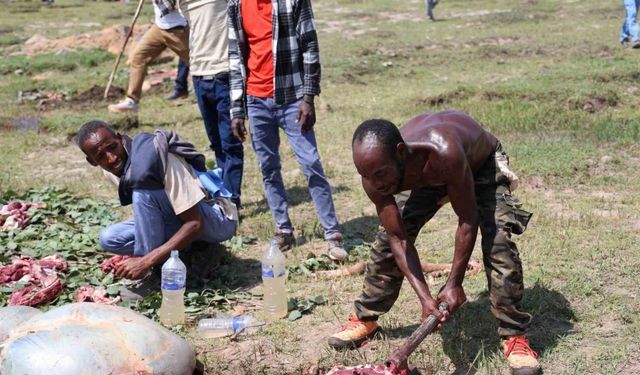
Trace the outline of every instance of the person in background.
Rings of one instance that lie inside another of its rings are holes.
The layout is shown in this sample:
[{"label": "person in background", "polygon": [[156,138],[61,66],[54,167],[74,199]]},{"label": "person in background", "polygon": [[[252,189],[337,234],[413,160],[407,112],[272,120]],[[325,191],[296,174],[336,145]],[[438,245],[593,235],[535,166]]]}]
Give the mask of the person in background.
[{"label": "person in background", "polygon": [[314,99],[320,92],[320,77],[321,69],[318,43],[311,4],[310,0],[231,0],[228,7],[229,17],[229,50],[231,82],[231,111],[233,132],[239,140],[244,141],[246,136],[244,121],[247,116],[250,123],[252,145],[258,157],[267,201],[276,224],[275,239],[282,251],[291,248],[295,243],[292,224],[288,214],[288,206],[285,188],[282,178],[279,151],[280,140],[279,131],[283,129],[307,180],[309,190],[319,219],[323,227],[328,256],[334,260],[342,260],[348,255],[343,246],[341,233],[335,211],[331,188],[323,170],[313,128],[316,122]]},{"label": "person in background", "polygon": [[155,17],[155,22],[136,45],[129,59],[129,80],[126,98],[117,104],[108,105],[108,111],[119,113],[130,112],[138,112],[142,92],[142,88],[148,65],[158,57],[164,50],[168,48],[175,52],[183,62],[189,62],[189,46],[188,41],[189,31],[186,20],[175,8],[175,3],[169,0],[153,0],[153,6]]},{"label": "person in background", "polygon": [[425,0],[425,4],[426,8],[427,16],[430,21],[435,21],[434,15],[433,14],[433,10],[439,2],[439,0]]},{"label": "person in background", "polygon": [[171,101],[181,99],[186,99],[188,96],[188,84],[189,68],[189,64],[184,62],[180,58],[177,66],[177,73],[175,81],[174,90],[168,95],[164,98]]},{"label": "person in background", "polygon": [[640,48],[639,32],[639,28],[637,18],[638,7],[640,0],[622,0],[625,7],[626,15],[621,28],[620,40],[620,44],[624,45],[628,43],[630,47],[635,49]]},{"label": "person in background", "polygon": [[227,0],[181,0],[180,5],[180,10],[190,25],[189,41],[190,47],[190,68],[193,81],[194,91],[210,144],[210,148],[215,154],[217,166],[222,169],[222,177],[225,186],[232,194],[232,200],[239,209],[241,205],[241,189],[244,161],[244,149],[242,144],[232,133],[230,116],[229,79],[227,16]]}]

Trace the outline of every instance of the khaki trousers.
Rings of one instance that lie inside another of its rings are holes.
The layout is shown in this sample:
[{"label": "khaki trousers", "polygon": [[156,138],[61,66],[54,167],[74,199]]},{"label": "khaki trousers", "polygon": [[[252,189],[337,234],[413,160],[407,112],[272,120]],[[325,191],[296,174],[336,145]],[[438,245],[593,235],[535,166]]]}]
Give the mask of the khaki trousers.
[{"label": "khaki trousers", "polygon": [[182,61],[188,64],[189,58],[189,31],[188,27],[175,28],[167,30],[161,29],[154,24],[143,36],[135,48],[129,59],[129,83],[127,92],[127,96],[138,102],[141,96],[142,88],[148,65],[154,60],[167,48],[176,53]]}]

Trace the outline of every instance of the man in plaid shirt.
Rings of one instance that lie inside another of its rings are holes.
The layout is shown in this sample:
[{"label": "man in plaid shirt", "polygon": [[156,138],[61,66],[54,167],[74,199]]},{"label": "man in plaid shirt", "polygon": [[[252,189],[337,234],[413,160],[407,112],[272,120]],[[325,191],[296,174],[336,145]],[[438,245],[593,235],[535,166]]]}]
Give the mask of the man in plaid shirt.
[{"label": "man in plaid shirt", "polygon": [[279,128],[283,129],[307,179],[309,190],[328,244],[328,255],[335,260],[342,260],[348,255],[343,247],[330,187],[322,167],[313,128],[315,121],[314,97],[320,93],[320,64],[318,43],[310,0],[230,0],[228,5],[229,27],[229,53],[232,130],[237,138],[244,142],[247,133],[244,124],[245,117],[249,118],[253,148],[258,156],[267,200],[276,224],[275,238],[283,251],[294,245],[293,228],[288,213],[286,194],[281,174],[281,164],[279,154]]}]

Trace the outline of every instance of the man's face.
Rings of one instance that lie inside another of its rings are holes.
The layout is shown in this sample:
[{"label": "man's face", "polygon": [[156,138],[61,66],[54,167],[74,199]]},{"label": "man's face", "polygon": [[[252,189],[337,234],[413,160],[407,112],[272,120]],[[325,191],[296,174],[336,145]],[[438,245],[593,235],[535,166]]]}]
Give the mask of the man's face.
[{"label": "man's face", "polygon": [[397,194],[400,190],[404,174],[404,169],[403,165],[396,155],[392,157],[386,153],[382,145],[375,140],[365,138],[362,142],[356,142],[353,146],[353,158],[355,166],[362,178],[363,183],[373,188],[382,196]]},{"label": "man's face", "polygon": [[121,175],[127,160],[127,154],[124,148],[122,137],[118,134],[113,134],[106,129],[100,128],[87,139],[80,147],[86,155],[87,160],[91,165],[98,166],[118,177]]}]

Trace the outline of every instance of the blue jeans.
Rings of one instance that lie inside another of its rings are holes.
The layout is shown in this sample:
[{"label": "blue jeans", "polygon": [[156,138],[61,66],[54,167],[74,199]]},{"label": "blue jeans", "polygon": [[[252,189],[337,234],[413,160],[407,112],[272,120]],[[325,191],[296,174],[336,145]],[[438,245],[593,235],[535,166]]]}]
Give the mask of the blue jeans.
[{"label": "blue jeans", "polygon": [[272,98],[261,98],[248,96],[247,100],[248,108],[248,114],[251,130],[252,145],[257,155],[263,178],[263,183],[268,204],[274,217],[277,230],[284,232],[292,232],[293,228],[288,213],[288,206],[286,193],[281,174],[281,163],[279,153],[280,138],[279,131],[282,128],[302,170],[307,179],[308,187],[319,219],[324,229],[326,239],[332,238],[334,234],[339,233],[339,225],[336,217],[330,184],[325,176],[319,155],[314,130],[303,132],[295,120],[301,100],[285,105],[277,105]]},{"label": "blue jeans", "polygon": [[223,184],[232,195],[231,199],[236,203],[240,201],[244,153],[242,143],[232,134],[230,115],[229,78],[223,80],[217,79],[203,79],[199,76],[193,76],[194,90],[210,144],[210,149],[215,152],[217,167],[222,169]]},{"label": "blue jeans", "polygon": [[438,3],[438,0],[425,0],[425,5],[428,18],[432,20],[434,19],[433,12],[433,10]]},{"label": "blue jeans", "polygon": [[185,63],[180,59],[177,68],[177,73],[175,81],[175,91],[179,93],[188,93],[188,85],[189,65]]},{"label": "blue jeans", "polygon": [[[134,190],[133,195],[133,209],[134,219],[117,223],[104,228],[100,234],[99,239],[100,246],[106,251],[121,255],[144,256],[167,241],[176,233],[183,223],[175,213],[163,188],[158,190]],[[228,219],[217,205],[212,206],[203,200],[198,205],[203,222],[201,232],[197,240],[212,243],[218,243],[230,239],[235,234],[237,222]]]},{"label": "blue jeans", "polygon": [[620,41],[621,43],[628,40],[634,42],[638,40],[639,27],[637,21],[637,13],[640,0],[623,0],[626,12],[626,16],[623,23],[621,30]]}]

